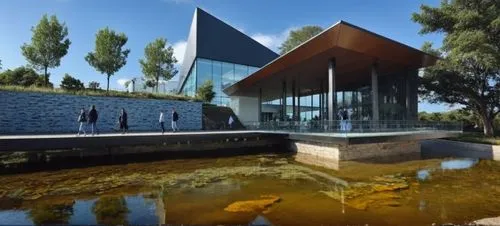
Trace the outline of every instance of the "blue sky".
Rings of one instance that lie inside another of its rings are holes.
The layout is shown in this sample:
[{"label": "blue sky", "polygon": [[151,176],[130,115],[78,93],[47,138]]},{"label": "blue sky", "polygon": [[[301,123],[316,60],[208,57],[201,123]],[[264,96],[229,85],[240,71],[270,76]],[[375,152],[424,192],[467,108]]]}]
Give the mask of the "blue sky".
[{"label": "blue sky", "polygon": [[[411,21],[411,13],[418,11],[421,4],[439,6],[439,0],[414,0],[410,1],[392,0],[383,1],[351,0],[326,0],[320,1],[278,0],[155,0],[3,0],[0,3],[0,57],[4,69],[13,68],[27,64],[19,49],[22,44],[30,41],[31,35],[30,28],[36,25],[43,14],[56,14],[60,21],[65,22],[69,29],[69,37],[72,42],[68,54],[62,59],[61,66],[50,70],[51,76],[50,80],[57,86],[66,72],[80,79],[86,84],[91,81],[99,81],[105,87],[106,77],[96,72],[84,59],[84,55],[93,50],[96,30],[107,26],[117,31],[125,33],[129,39],[126,47],[131,49],[127,64],[111,78],[110,88],[123,90],[122,82],[129,78],[141,76],[141,71],[138,61],[143,55],[145,45],[158,37],[165,37],[174,46],[176,58],[182,60],[189,28],[195,7],[200,7],[272,49],[276,51],[277,47],[286,37],[287,32],[292,29],[306,25],[318,25],[327,28],[340,19],[419,49],[424,41],[433,41],[438,47],[442,40],[442,35],[428,35],[422,36],[418,34],[420,26]],[[420,110],[431,111],[447,111],[449,106],[420,103]]]}]

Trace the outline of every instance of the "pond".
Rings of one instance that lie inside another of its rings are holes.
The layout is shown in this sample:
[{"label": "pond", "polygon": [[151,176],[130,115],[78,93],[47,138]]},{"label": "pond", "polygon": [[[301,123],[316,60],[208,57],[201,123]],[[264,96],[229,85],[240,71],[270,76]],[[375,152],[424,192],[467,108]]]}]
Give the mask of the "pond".
[{"label": "pond", "polygon": [[0,225],[50,224],[175,224],[232,225],[236,224],[253,225],[320,225],[324,224],[355,225],[425,225],[450,223],[463,224],[477,219],[500,216],[500,163],[492,161],[471,159],[425,159],[388,163],[372,161],[356,162],[343,162],[339,171],[294,162],[293,156],[282,154],[269,154],[218,158],[173,160],[100,166],[0,176]]}]

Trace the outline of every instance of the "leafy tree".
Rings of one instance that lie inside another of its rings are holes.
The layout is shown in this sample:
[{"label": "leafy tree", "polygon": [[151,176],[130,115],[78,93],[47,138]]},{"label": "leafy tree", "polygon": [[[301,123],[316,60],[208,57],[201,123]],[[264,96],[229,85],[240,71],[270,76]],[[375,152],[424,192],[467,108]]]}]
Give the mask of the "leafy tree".
[{"label": "leafy tree", "polygon": [[2,62],[1,64],[2,61],[0,59],[0,71],[2,68]]},{"label": "leafy tree", "polygon": [[213,90],[213,82],[210,80],[208,80],[202,84],[197,90],[196,95],[197,98],[202,100],[205,102],[210,103],[213,99],[214,98],[216,93]]},{"label": "leafy tree", "polygon": [[319,26],[304,26],[304,27],[290,31],[288,38],[283,42],[279,48],[280,52],[282,55],[288,52],[297,46],[298,46],[314,36],[318,34],[323,31],[323,28]]},{"label": "leafy tree", "polygon": [[106,27],[107,28],[99,30],[96,35],[95,48],[94,52],[89,52],[85,59],[88,63],[98,71],[102,73],[107,75],[107,91],[109,91],[109,81],[110,77],[126,64],[126,59],[130,51],[129,49],[122,50],[123,46],[127,43],[128,39],[124,33],[118,33]]},{"label": "leafy tree", "polygon": [[105,196],[98,199],[94,204],[92,208],[92,212],[93,212],[96,218],[97,223],[103,225],[126,225],[128,224],[127,220],[127,216],[130,211],[127,207],[126,200],[122,197],[113,197]]},{"label": "leafy tree", "polygon": [[91,81],[90,83],[89,81],[88,88],[93,90],[96,91],[98,89],[100,89],[100,83],[99,83],[95,81]]},{"label": "leafy tree", "polygon": [[65,23],[60,23],[54,14],[50,18],[46,15],[44,15],[37,26],[31,29],[33,33],[30,44],[23,44],[21,47],[22,53],[30,64],[37,70],[44,70],[45,86],[48,86],[49,73],[47,72],[48,68],[54,68],[60,65],[61,58],[67,54],[71,41],[67,38],[68,34],[68,30]]},{"label": "leafy tree", "polygon": [[156,82],[152,80],[145,80],[144,85],[145,87],[144,88],[148,87],[153,89],[151,90],[154,90],[155,85],[156,87]]},{"label": "leafy tree", "polygon": [[178,72],[174,67],[174,65],[177,61],[173,54],[174,52],[172,46],[167,46],[167,40],[163,38],[159,38],[154,41],[148,44],[145,48],[144,54],[144,58],[139,61],[142,68],[142,71],[147,78],[156,82],[156,92],[158,92],[159,82],[160,79],[169,80]]},{"label": "leafy tree", "polygon": [[73,77],[68,74],[65,74],[60,85],[61,88],[67,90],[81,90],[85,89],[83,82],[80,81],[80,80]]},{"label": "leafy tree", "polygon": [[488,0],[455,0],[451,1],[443,1],[438,8],[422,5],[420,13],[414,13],[412,19],[423,26],[420,33],[424,34],[431,33],[443,33],[445,36],[442,47],[434,50],[429,43],[424,44],[423,51],[439,55],[441,58],[435,66],[426,69],[421,80],[421,91],[424,95],[422,96],[432,102],[442,102],[454,104],[458,103],[464,105],[467,110],[471,110],[480,117],[483,123],[483,133],[488,136],[493,135],[493,120],[500,111],[500,1]]},{"label": "leafy tree", "polygon": [[[13,70],[7,70],[1,73],[0,74],[0,85],[5,85],[22,86],[26,87],[31,86],[44,86],[45,82],[44,80],[44,76],[39,74],[31,68],[23,67],[19,67]],[[49,83],[49,86],[52,87],[52,83]]]}]

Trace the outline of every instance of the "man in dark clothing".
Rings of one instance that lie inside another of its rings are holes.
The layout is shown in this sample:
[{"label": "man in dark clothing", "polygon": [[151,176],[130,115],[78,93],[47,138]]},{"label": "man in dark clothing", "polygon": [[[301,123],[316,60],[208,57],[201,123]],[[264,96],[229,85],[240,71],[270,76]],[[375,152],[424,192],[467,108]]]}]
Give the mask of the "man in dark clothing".
[{"label": "man in dark clothing", "polygon": [[127,114],[124,108],[122,108],[119,118],[120,128],[122,131],[122,133],[124,133],[128,132],[128,119]]},{"label": "man in dark clothing", "polygon": [[88,119],[89,123],[91,126],[92,131],[92,135],[94,135],[94,131],[97,133],[95,134],[99,134],[98,130],[96,126],[96,123],[98,118],[98,114],[95,108],[95,105],[92,105],[92,107],[90,111],[89,110]]},{"label": "man in dark clothing", "polygon": [[178,127],[177,126],[177,122],[179,117],[178,114],[175,110],[175,108],[173,108],[172,111],[172,126],[173,132],[178,131],[179,131]]}]

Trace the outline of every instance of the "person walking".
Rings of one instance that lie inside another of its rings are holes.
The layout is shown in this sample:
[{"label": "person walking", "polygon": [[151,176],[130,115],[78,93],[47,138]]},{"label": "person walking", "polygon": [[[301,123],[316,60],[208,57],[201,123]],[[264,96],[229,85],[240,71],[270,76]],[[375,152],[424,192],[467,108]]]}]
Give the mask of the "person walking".
[{"label": "person walking", "polygon": [[95,110],[95,105],[92,105],[91,109],[88,114],[88,121],[91,126],[92,137],[94,135],[94,131],[98,136],[99,133],[96,124],[98,117],[98,113],[96,109]]},{"label": "person walking", "polygon": [[86,135],[85,124],[87,121],[86,113],[85,112],[84,108],[82,108],[78,118],[77,121],[78,121],[80,125],[79,124],[79,129],[77,135],[78,137],[82,131],[85,137]]},{"label": "person walking", "polygon": [[233,127],[234,120],[231,114],[228,120],[229,129],[231,129],[232,131]]},{"label": "person walking", "polygon": [[165,119],[164,118],[164,113],[162,109],[160,112],[159,123],[161,127],[162,133],[163,135],[165,131],[164,126]]},{"label": "person walking", "polygon": [[120,129],[122,130],[122,134],[124,134],[128,132],[128,117],[126,112],[124,108],[122,108],[119,118]]},{"label": "person walking", "polygon": [[179,131],[177,124],[178,118],[179,118],[178,114],[175,110],[175,108],[173,108],[172,111],[172,126],[173,132],[178,131]]}]

